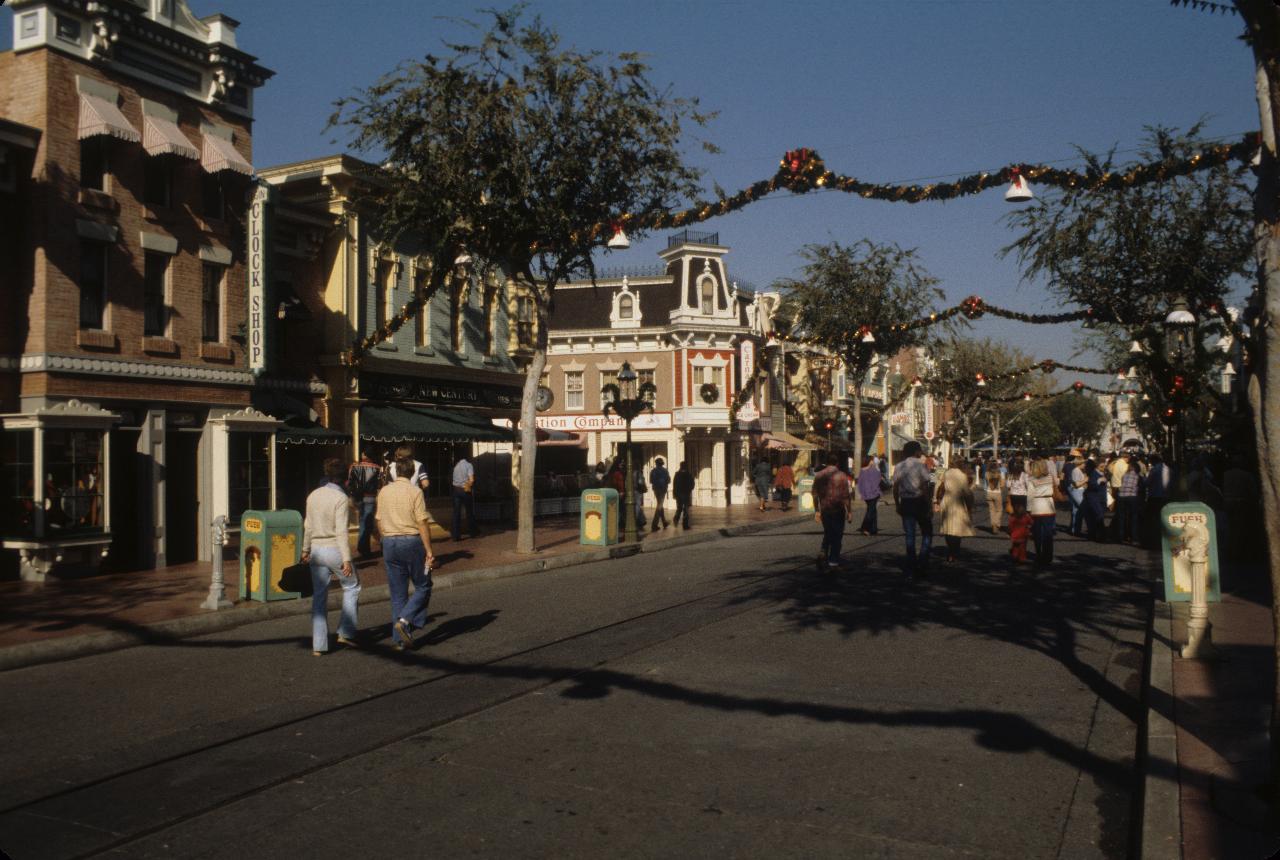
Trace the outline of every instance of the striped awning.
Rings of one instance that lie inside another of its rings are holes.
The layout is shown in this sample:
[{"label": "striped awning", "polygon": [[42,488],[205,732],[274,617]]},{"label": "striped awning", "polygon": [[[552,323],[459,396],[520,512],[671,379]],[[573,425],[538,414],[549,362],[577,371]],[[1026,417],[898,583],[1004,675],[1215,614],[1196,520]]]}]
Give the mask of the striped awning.
[{"label": "striped awning", "polygon": [[125,117],[115,104],[101,97],[81,92],[80,97],[80,106],[78,138],[84,139],[100,135],[108,135],[132,142],[141,142],[141,136]]},{"label": "striped awning", "polygon": [[147,115],[144,119],[143,148],[150,155],[176,155],[195,160],[200,158],[200,153],[183,134],[175,123],[162,117]]},{"label": "striped awning", "polygon": [[202,164],[205,170],[210,173],[217,173],[227,169],[249,176],[253,175],[253,166],[244,159],[234,147],[233,141],[207,133],[203,135],[203,150],[201,158]]}]

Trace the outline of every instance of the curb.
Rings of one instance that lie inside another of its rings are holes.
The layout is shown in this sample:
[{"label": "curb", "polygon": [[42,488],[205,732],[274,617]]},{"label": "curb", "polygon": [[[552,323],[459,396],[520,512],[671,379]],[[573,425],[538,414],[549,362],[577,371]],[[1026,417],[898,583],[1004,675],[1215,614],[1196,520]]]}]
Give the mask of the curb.
[{"label": "curb", "polygon": [[[120,629],[51,639],[0,648],[0,672],[124,649],[144,644],[164,644],[190,637],[219,632],[262,621],[310,613],[310,600],[299,599],[240,606],[141,625],[119,622]],[[645,553],[652,553],[725,538],[755,533],[810,520],[813,514],[805,513],[766,522],[723,527],[670,538],[653,544],[623,545],[575,552],[484,568],[441,574],[433,577],[433,589],[441,589],[543,572]],[[389,601],[389,586],[380,585],[361,590],[361,604]],[[331,590],[328,603],[331,610],[340,607],[342,593]]]},{"label": "curb", "polygon": [[1172,639],[1172,606],[1156,597],[1150,634],[1150,673],[1147,688],[1145,745],[1139,750],[1143,780],[1143,795],[1141,849],[1141,860],[1165,860],[1182,857],[1180,794],[1178,774],[1176,725],[1171,718],[1175,701],[1173,686],[1173,664],[1175,644]]}]

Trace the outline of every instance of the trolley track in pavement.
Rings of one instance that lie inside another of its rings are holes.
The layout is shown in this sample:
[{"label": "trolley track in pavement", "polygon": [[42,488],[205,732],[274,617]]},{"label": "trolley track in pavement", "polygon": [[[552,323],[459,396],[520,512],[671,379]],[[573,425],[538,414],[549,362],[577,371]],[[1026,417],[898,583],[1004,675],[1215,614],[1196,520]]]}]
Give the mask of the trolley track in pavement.
[{"label": "trolley track in pavement", "polygon": [[[812,567],[808,560],[783,569],[748,577],[723,588],[474,664],[389,650],[377,656],[439,672],[433,676],[187,750],[0,809],[0,834],[56,837],[39,856],[86,857],[118,849],[162,831],[262,793],[280,785],[382,750],[411,738],[498,707],[702,629],[759,609],[760,602],[723,600],[768,581],[792,576]],[[850,548],[852,557],[896,539],[887,535]],[[367,733],[357,740],[337,728],[360,724]],[[156,804],[147,812],[138,795],[156,797]],[[62,827],[72,838],[60,842],[54,833]],[[334,736],[347,740],[346,749],[335,744]],[[310,737],[326,738],[319,750]],[[7,838],[6,850],[21,848]],[[200,792],[201,776],[210,786]],[[251,760],[259,769],[244,766]]]}]

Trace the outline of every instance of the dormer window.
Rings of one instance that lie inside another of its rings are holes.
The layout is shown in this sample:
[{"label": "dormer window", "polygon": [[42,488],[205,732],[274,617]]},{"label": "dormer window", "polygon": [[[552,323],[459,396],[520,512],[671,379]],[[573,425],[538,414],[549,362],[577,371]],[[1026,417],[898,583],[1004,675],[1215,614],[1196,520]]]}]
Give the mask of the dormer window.
[{"label": "dormer window", "polygon": [[700,289],[701,313],[708,316],[714,314],[715,304],[715,282],[709,279],[701,280]]},{"label": "dormer window", "polygon": [[624,277],[619,291],[614,294],[612,301],[612,308],[610,314],[610,323],[613,328],[633,329],[641,327],[641,310],[639,293],[631,288],[628,278]]},{"label": "dormer window", "polygon": [[631,295],[622,295],[619,300],[619,320],[629,320],[633,319],[634,313],[634,301]]}]

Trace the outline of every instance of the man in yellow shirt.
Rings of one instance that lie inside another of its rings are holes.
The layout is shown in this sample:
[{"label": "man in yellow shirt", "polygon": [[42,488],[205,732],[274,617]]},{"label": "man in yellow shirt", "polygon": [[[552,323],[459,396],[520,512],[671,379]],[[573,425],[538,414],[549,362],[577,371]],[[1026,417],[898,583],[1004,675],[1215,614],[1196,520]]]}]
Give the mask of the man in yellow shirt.
[{"label": "man in yellow shirt", "polygon": [[[392,467],[395,479],[378,492],[376,510],[384,562],[390,594],[394,646],[400,650],[410,647],[413,641],[413,630],[425,627],[432,588],[431,570],[434,560],[429,529],[432,519],[425,506],[422,491],[411,483],[417,468],[410,457],[398,457]],[[414,587],[412,598],[407,594],[410,581]]]}]

